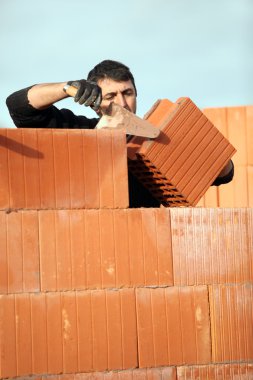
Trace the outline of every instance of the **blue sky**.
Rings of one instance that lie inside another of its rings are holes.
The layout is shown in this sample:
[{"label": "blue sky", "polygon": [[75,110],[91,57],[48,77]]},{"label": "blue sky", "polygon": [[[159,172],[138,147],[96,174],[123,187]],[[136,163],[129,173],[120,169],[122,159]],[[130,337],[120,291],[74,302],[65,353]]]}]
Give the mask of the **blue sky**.
[{"label": "blue sky", "polygon": [[[137,114],[142,117],[157,99],[164,98],[175,101],[182,96],[189,96],[200,108],[245,105],[253,104],[253,0],[106,0],[89,1],[85,0],[0,0],[0,36],[1,56],[0,127],[14,127],[4,101],[11,92],[36,83],[65,81],[85,78],[89,70],[96,64],[104,59],[113,59],[121,61],[129,66],[135,77],[138,93],[138,105]],[[73,103],[72,98],[57,103],[59,108],[70,108],[77,114],[84,114],[89,117],[95,117],[93,111]]]}]

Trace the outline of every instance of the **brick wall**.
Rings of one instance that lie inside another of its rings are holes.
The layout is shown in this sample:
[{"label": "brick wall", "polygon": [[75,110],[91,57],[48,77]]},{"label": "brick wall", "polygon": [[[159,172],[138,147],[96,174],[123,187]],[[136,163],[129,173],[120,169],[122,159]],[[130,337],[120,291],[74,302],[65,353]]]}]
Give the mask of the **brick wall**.
[{"label": "brick wall", "polygon": [[[119,131],[115,135],[108,131],[72,131],[2,130],[0,140],[1,189],[0,206],[0,378],[77,380],[82,379],[161,379],[166,380],[201,379],[230,379],[243,380],[253,378],[253,212],[251,207],[128,209],[126,150],[123,134]],[[90,153],[96,160],[83,159],[87,141],[94,147]],[[93,185],[89,190],[85,178],[91,178]]]}]

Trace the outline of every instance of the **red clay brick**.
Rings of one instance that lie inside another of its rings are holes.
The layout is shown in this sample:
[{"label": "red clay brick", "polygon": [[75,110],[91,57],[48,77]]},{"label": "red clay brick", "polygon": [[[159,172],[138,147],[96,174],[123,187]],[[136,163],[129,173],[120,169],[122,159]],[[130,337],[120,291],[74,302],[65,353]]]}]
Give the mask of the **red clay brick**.
[{"label": "red clay brick", "polygon": [[[85,199],[85,190],[86,184],[85,186],[84,167],[84,142],[82,133],[81,129],[80,131],[76,130],[75,133],[69,134],[67,140],[66,139],[67,145],[68,159],[67,168],[69,168],[69,189],[71,202],[70,203],[70,208],[74,209],[79,207],[79,199]],[[65,150],[65,157],[67,157]],[[85,139],[87,139],[87,134]],[[94,172],[94,177],[96,175]],[[66,171],[66,169],[62,172]]]},{"label": "red clay brick", "polygon": [[53,162],[54,166],[54,174],[55,196],[55,208],[71,208],[70,179],[69,160],[68,137],[59,130],[55,130],[52,136],[53,154],[54,158]]},{"label": "red clay brick", "polygon": [[221,186],[219,189],[219,203],[221,207],[246,207],[250,205],[249,202],[250,193],[249,186],[249,181],[250,179],[248,175],[247,165],[237,165],[235,168],[235,172],[234,176],[233,181],[226,186]]},{"label": "red clay brick", "polygon": [[22,376],[32,373],[32,345],[31,322],[31,309],[30,298],[29,294],[21,294],[15,297],[15,309],[16,331],[16,340],[17,352],[16,350],[17,358],[17,374]]},{"label": "red clay brick", "polygon": [[[64,374],[54,375],[32,376],[28,376],[30,380],[162,380],[177,380],[176,375],[176,367],[163,367],[161,368],[156,368],[138,369],[140,368],[115,371],[98,372],[86,373]],[[17,377],[16,380],[24,380],[24,378]]]},{"label": "red clay brick", "polygon": [[113,291],[60,292],[38,293],[27,293],[12,295],[4,295],[0,296],[1,316],[0,326],[1,344],[1,364],[0,373],[1,377],[9,377],[45,374],[75,373],[133,368],[137,366],[137,344],[135,298],[133,288]]},{"label": "red clay brick", "polygon": [[[234,153],[235,149],[219,131],[194,104],[189,98],[180,98],[177,102],[172,105],[169,103],[168,108],[162,107],[163,115],[161,111],[158,112],[159,107],[154,108],[153,114],[158,113],[159,117],[154,117],[154,124],[159,127],[162,132],[158,138],[154,140],[142,140],[134,138],[129,142],[128,147],[129,167],[133,172],[145,186],[149,187],[150,191],[165,205],[169,206],[196,205],[206,191]],[[147,119],[152,118],[152,111]]]},{"label": "red clay brick", "polygon": [[99,189],[99,179],[98,164],[99,166],[98,159],[98,154],[97,135],[94,135],[93,131],[87,131],[85,138],[83,141],[84,168],[84,181],[83,185],[85,192],[85,197],[87,208],[99,208],[100,200],[100,191],[94,191],[94,189]]},{"label": "red clay brick", "polygon": [[247,149],[245,149],[247,146],[247,137],[246,114],[246,107],[227,107],[227,122],[228,134],[230,142],[237,148],[237,153],[234,157],[234,161],[235,165],[247,165]]},{"label": "red clay brick", "polygon": [[[41,131],[37,131],[37,138],[38,150],[42,156],[38,161],[39,167],[40,201],[36,202],[33,206],[33,208],[42,208],[40,209],[49,208],[55,208],[56,206],[55,178],[54,156],[53,143],[53,130],[50,129]],[[23,205],[15,202],[12,207],[23,208]]]},{"label": "red clay brick", "polygon": [[212,352],[212,361],[215,362],[248,361],[253,359],[253,311],[252,307],[253,301],[253,297],[252,284],[238,284],[236,285],[213,285],[209,287],[210,316],[211,320]]},{"label": "red clay brick", "polygon": [[6,239],[7,231],[6,215],[4,212],[0,212],[0,250],[1,254],[0,269],[0,294],[7,293],[8,293],[8,274],[9,270],[8,263],[7,239],[7,237]]},{"label": "red clay brick", "polygon": [[233,159],[235,166],[235,174],[232,182],[226,185],[216,188],[217,194],[213,194],[215,198],[210,198],[210,188],[204,196],[204,201],[203,206],[208,207],[252,207],[253,203],[251,193],[252,195],[252,178],[251,171],[253,160],[252,152],[253,132],[252,123],[253,107],[249,106],[245,107],[241,106],[242,107],[211,108],[203,110],[204,114],[208,117],[221,132],[224,136],[228,138],[235,147],[238,150]]},{"label": "red clay brick", "polygon": [[170,226],[169,209],[157,209],[98,210],[75,210],[39,211],[39,220],[41,278],[42,290],[46,291],[79,289],[114,288],[126,286],[161,285],[173,285]]},{"label": "red clay brick", "polygon": [[45,293],[35,293],[31,298],[31,323],[32,345],[32,373],[40,373],[47,372],[47,317],[43,310],[46,310],[46,298]]},{"label": "red clay brick", "polygon": [[248,166],[247,169],[248,174],[247,178],[248,182],[248,203],[249,201],[248,206],[252,208],[253,206],[253,164],[252,166]]},{"label": "red clay brick", "polygon": [[[46,314],[47,326],[47,358],[48,356],[47,365],[47,370],[49,374],[54,374],[61,373],[63,370],[63,331],[62,314],[61,293],[46,293],[46,304],[43,303],[41,306],[41,313]],[[45,373],[46,369],[42,372]],[[43,308],[45,304],[45,310]]]},{"label": "red clay brick", "polygon": [[128,207],[127,155],[126,150],[125,134],[121,131],[99,130],[46,130],[24,129],[2,129],[0,133],[1,144],[0,159],[3,166],[3,172],[0,179],[0,209],[18,209],[81,208],[123,208]]},{"label": "red clay brick", "polygon": [[116,281],[115,270],[116,256],[114,238],[114,226],[113,213],[109,210],[102,210],[99,214],[100,243],[101,259],[101,271],[102,279],[101,283],[103,288],[115,287]]},{"label": "red clay brick", "polygon": [[220,186],[218,190],[218,206],[221,207],[226,208],[224,207],[230,208],[234,207],[235,202],[234,197],[235,199],[235,182],[238,175],[237,168],[236,166],[233,181],[227,184],[225,185],[227,186]]},{"label": "red clay brick", "polygon": [[91,292],[76,292],[76,303],[78,319],[77,318],[78,328],[78,372],[91,371],[93,367],[93,353],[92,346],[93,348],[92,333],[92,318],[91,309],[92,311],[91,302]]},{"label": "red clay brick", "polygon": [[0,293],[4,294],[31,291],[38,291],[40,287],[39,258],[38,229],[38,224],[37,213],[33,211],[27,212],[12,212],[8,214],[0,210],[0,244],[1,256],[0,275]]},{"label": "red clay brick", "polygon": [[249,363],[233,363],[229,364],[211,364],[203,366],[197,366],[177,367],[177,380],[248,380],[252,379],[253,373],[253,365]]},{"label": "red clay brick", "polygon": [[17,368],[17,352],[16,329],[16,322],[17,324],[15,313],[15,299],[14,295],[6,296],[0,294],[0,319],[1,317],[0,326],[0,364],[0,378],[14,377],[18,375]]},{"label": "red clay brick", "polygon": [[211,347],[209,322],[209,312],[207,288],[204,286],[199,287],[186,287],[180,288],[176,287],[151,289],[145,288],[136,289],[137,301],[137,322],[139,357],[139,364],[140,368],[164,365],[174,365],[196,363],[208,363],[211,359]]},{"label": "red clay brick", "polygon": [[128,233],[130,238],[129,241],[129,252],[135,252],[135,254],[129,257],[129,261],[131,277],[131,283],[136,283],[137,287],[145,282],[144,275],[145,275],[144,260],[143,238],[142,233],[142,217],[141,213],[139,209],[133,209],[132,212],[128,213]]},{"label": "red clay brick", "polygon": [[253,246],[249,244],[249,240],[252,239],[253,231],[249,224],[249,220],[252,220],[252,214],[251,210],[246,208],[236,209],[217,209],[189,208],[174,209],[170,209],[171,221],[174,282],[177,285],[190,285],[224,283],[239,283],[252,281],[253,277],[253,265],[252,260]]},{"label": "red clay brick", "polygon": [[207,207],[205,208],[214,207],[218,207],[219,205],[219,197],[218,188],[215,186],[211,186],[200,200],[196,206],[199,207]]},{"label": "red clay brick", "polygon": [[219,107],[217,108],[209,108],[203,109],[203,112],[204,114],[216,127],[226,138],[229,138],[228,134],[227,117],[227,107]]},{"label": "red clay brick", "polygon": [[[5,156],[5,152],[2,152],[1,157],[3,155],[8,158],[4,160],[5,165],[7,163],[6,167],[3,168],[3,175],[0,180],[4,180],[7,182],[1,183],[2,194],[3,196],[3,201],[8,199],[8,203],[0,203],[0,207],[7,208],[11,207],[13,200],[13,194],[15,194],[16,202],[22,204],[24,208],[26,205],[25,195],[24,160],[26,156],[25,149],[26,147],[23,143],[22,130],[8,129],[1,129],[0,132],[3,137],[3,144],[1,144],[1,151],[7,149],[7,153]],[[30,157],[34,159],[38,155],[34,150],[35,154]],[[8,192],[8,195],[4,195],[5,191]],[[34,149],[30,146],[31,151]],[[7,144],[6,148],[4,144]]]},{"label": "red clay brick", "polygon": [[0,154],[1,176],[1,181],[6,185],[4,186],[0,185],[0,205],[4,204],[8,204],[10,203],[10,199],[9,195],[10,191],[9,176],[8,167],[9,153],[8,155],[9,150],[3,148],[9,144],[7,143],[11,143],[15,144],[15,141],[11,140],[7,137],[7,129],[1,129],[0,138]]},{"label": "red clay brick", "polygon": [[[145,258],[144,257],[145,269],[145,284],[158,284],[159,286],[166,285],[173,285],[173,275],[172,270],[173,266],[172,259],[171,236],[170,215],[169,210],[163,209],[158,210],[154,209],[152,210],[142,209],[143,238]],[[156,235],[156,238],[153,236]]]}]

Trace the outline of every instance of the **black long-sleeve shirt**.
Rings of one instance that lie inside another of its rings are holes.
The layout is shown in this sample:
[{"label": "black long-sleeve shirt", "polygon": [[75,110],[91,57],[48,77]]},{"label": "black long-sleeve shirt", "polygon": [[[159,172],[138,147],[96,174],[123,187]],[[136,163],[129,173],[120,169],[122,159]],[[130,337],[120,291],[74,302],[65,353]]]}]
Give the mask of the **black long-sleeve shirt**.
[{"label": "black long-sleeve shirt", "polygon": [[[71,111],[67,109],[59,109],[53,105],[43,110],[36,109],[29,103],[27,93],[32,86],[18,91],[10,95],[6,100],[7,107],[15,125],[19,128],[51,128],[74,129],[94,129],[99,119],[95,118],[90,119],[82,115],[76,115]],[[134,177],[130,171],[128,171],[129,187],[129,206],[133,208],[140,207],[160,207],[160,202],[152,196],[152,194]],[[229,182],[232,180],[234,173],[234,167],[232,164],[232,168],[228,174],[223,177],[219,177],[214,181],[213,185],[218,186]]]}]

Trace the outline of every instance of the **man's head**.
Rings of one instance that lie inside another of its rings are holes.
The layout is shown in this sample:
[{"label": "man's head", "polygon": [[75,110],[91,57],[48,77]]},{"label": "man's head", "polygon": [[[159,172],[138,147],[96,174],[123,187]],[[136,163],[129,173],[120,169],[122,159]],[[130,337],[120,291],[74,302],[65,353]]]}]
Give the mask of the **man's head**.
[{"label": "man's head", "polygon": [[130,111],[134,113],[136,112],[136,101],[137,93],[134,78],[128,67],[121,63],[116,61],[109,60],[105,60],[100,63],[93,68],[89,73],[87,79],[90,81],[96,82],[102,90],[102,100],[100,108],[100,114],[103,114],[103,111],[109,106],[111,102],[118,104]]}]

